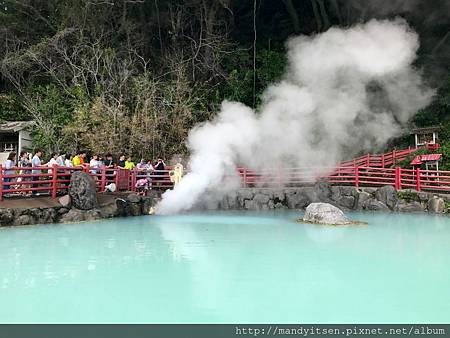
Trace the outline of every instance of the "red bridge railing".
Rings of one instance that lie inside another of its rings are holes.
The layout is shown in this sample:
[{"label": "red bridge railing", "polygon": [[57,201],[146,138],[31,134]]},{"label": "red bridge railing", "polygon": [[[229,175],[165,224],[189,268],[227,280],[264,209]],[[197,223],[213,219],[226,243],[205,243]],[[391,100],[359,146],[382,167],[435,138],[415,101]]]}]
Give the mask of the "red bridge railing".
[{"label": "red bridge railing", "polygon": [[[366,166],[360,166],[352,167],[343,166],[336,168],[313,167],[269,169],[262,171],[255,171],[245,168],[238,168],[238,173],[241,177],[242,187],[278,188],[311,185],[317,182],[326,182],[332,185],[343,185],[359,187],[377,187],[387,185],[393,186],[396,190],[409,189],[414,189],[418,191],[450,191],[450,171],[439,171],[416,169],[389,168]],[[94,177],[98,192],[105,192],[111,183],[116,184],[116,191],[137,191],[136,183],[140,178],[151,178],[151,189],[162,192],[173,187],[169,174],[171,168],[161,171],[156,170],[149,173],[137,169],[131,170],[104,167],[98,168],[66,167],[41,167],[31,168],[17,167],[7,170],[15,173],[6,175],[4,170],[0,164],[0,201],[7,195],[17,195],[44,194],[55,198],[60,194],[66,194],[70,184],[70,179],[73,172],[82,170]]]},{"label": "red bridge railing", "polygon": [[116,191],[137,191],[136,182],[140,179],[146,178],[151,180],[150,186],[152,190],[163,191],[174,187],[169,175],[171,166],[164,170],[153,170],[150,174],[145,171],[136,169],[132,170],[128,170],[119,168],[107,168],[104,166],[100,168],[78,167],[62,167],[58,166],[48,167],[14,167],[5,171],[0,164],[0,202],[6,196],[12,195],[16,196],[38,194],[47,195],[55,198],[60,194],[66,194],[69,187],[72,173],[76,171],[84,171],[94,178],[98,191],[103,192],[107,191],[107,186],[113,183],[116,185]]},{"label": "red bridge railing", "polygon": [[385,168],[378,167],[356,166],[358,167],[320,168],[285,168],[269,170],[259,172],[250,170],[245,168],[239,168],[238,171],[241,178],[243,187],[265,187],[269,188],[280,187],[295,187],[307,185],[311,185],[317,182],[326,182],[332,185],[345,185],[358,187],[377,187],[387,185],[393,186],[396,190],[409,189],[414,189],[418,191],[446,191],[450,192],[450,171],[423,170],[421,169]]}]

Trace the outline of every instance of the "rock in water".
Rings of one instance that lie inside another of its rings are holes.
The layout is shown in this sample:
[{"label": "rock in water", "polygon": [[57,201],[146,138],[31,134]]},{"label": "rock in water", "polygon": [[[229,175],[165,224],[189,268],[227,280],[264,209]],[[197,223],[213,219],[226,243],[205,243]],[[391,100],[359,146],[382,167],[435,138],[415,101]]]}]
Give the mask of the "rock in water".
[{"label": "rock in water", "polygon": [[443,199],[436,196],[433,196],[428,202],[428,208],[429,212],[434,213],[443,213],[445,209],[445,203]]},{"label": "rock in water", "polygon": [[79,171],[72,173],[70,184],[69,195],[71,199],[72,205],[76,208],[82,210],[90,210],[98,207],[98,203],[96,191],[96,187],[94,179],[86,173]]},{"label": "rock in water", "polygon": [[303,221],[321,224],[334,225],[343,225],[352,224],[352,223],[339,208],[327,203],[311,203],[306,209]]}]

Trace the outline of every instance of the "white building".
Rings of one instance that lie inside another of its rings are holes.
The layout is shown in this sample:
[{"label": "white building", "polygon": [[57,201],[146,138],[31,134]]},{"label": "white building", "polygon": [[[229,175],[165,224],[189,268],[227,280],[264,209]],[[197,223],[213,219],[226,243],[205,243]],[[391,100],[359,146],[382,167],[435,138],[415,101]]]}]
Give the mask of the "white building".
[{"label": "white building", "polygon": [[34,123],[33,121],[13,121],[0,124],[0,163],[4,163],[7,158],[9,153],[13,151],[19,155],[21,151],[32,151],[32,140],[29,129]]},{"label": "white building", "polygon": [[411,134],[413,134],[415,138],[415,145],[416,149],[418,147],[432,145],[437,145],[438,143],[439,136],[438,135],[439,130],[440,132],[440,127],[427,127],[425,128],[418,128],[411,131]]}]

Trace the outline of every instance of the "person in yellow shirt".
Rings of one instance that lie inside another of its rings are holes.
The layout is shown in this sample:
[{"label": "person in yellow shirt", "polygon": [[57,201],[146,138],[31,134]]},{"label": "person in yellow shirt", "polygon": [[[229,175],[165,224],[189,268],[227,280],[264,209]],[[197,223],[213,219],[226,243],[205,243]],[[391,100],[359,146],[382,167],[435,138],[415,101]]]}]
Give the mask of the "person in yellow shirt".
[{"label": "person in yellow shirt", "polygon": [[135,164],[132,160],[131,156],[128,156],[127,160],[125,162],[125,166],[124,168],[128,170],[133,170],[135,168]]},{"label": "person in yellow shirt", "polygon": [[73,166],[80,166],[82,163],[81,156],[80,152],[77,152],[77,153],[73,158],[72,160]]},{"label": "person in yellow shirt", "polygon": [[179,184],[183,176],[183,169],[184,169],[182,164],[178,162],[175,166],[174,165],[173,171],[170,172],[170,177],[172,183],[173,181],[174,185],[175,185]]}]

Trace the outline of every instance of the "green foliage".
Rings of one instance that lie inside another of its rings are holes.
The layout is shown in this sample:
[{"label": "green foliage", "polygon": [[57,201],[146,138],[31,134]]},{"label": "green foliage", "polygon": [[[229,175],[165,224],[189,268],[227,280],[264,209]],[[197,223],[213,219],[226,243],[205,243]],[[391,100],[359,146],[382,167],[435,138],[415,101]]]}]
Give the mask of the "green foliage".
[{"label": "green foliage", "polygon": [[405,200],[408,202],[415,201],[420,201],[418,194],[414,192],[404,191],[397,191],[397,194],[398,198]]},{"label": "green foliage", "polygon": [[[214,118],[223,99],[238,101],[257,109],[262,103],[264,90],[273,83],[280,80],[286,65],[284,43],[291,36],[300,32],[307,35],[314,34],[327,29],[322,23],[328,22],[332,25],[348,26],[366,19],[365,9],[348,7],[341,2],[323,2],[323,9],[315,14],[310,5],[297,1],[258,1],[257,12],[253,17],[253,3],[246,1],[193,1],[177,0],[137,1],[41,0],[29,1],[0,0],[0,39],[7,42],[0,51],[0,120],[35,119],[34,141],[36,145],[50,151],[63,149],[71,151],[85,147],[95,152],[126,151],[138,155],[170,157],[186,150],[184,142],[192,125]],[[415,123],[419,126],[442,125],[444,129],[441,134],[442,151],[448,154],[450,150],[450,77],[437,94],[434,102],[418,114]],[[415,29],[423,20],[417,20],[412,12],[405,13]],[[445,33],[449,30],[444,23],[434,30]],[[402,147],[407,146],[409,141],[406,137],[399,141]],[[253,59],[253,44],[256,43],[256,65]],[[447,155],[442,166],[450,168],[446,161]],[[257,29],[255,42],[254,21]],[[427,9],[438,6],[423,6]],[[420,53],[426,53],[425,47]]]},{"label": "green foliage", "polygon": [[398,166],[402,168],[411,168],[410,162],[417,156],[431,153],[428,149],[424,148],[423,149],[419,149],[419,150],[413,153],[408,155],[403,161],[399,162],[396,163],[396,166]]},{"label": "green foliage", "polygon": [[67,94],[62,93],[56,85],[52,84],[42,86],[34,86],[27,88],[27,94],[30,100],[27,106],[30,111],[32,111],[36,124],[32,131],[33,141],[36,146],[48,152],[63,150],[69,144],[70,140],[67,140],[62,137],[62,128],[72,121],[73,113],[73,101],[68,98]]},{"label": "green foliage", "polygon": [[17,95],[13,93],[5,94],[0,94],[0,122],[9,121],[15,121],[28,120],[30,117],[29,113],[24,109],[23,104],[21,100]]}]

